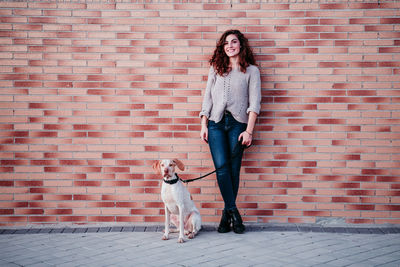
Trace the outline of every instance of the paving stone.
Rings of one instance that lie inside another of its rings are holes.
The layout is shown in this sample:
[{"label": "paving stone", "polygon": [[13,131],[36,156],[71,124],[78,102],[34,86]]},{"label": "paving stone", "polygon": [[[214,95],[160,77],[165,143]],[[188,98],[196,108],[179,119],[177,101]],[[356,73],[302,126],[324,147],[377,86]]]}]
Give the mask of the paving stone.
[{"label": "paving stone", "polygon": [[384,232],[379,228],[371,228],[369,229],[371,234],[383,234]]},{"label": "paving stone", "polygon": [[134,228],[134,232],[144,232],[146,229],[146,227],[144,226],[135,226]]},{"label": "paving stone", "polygon": [[111,227],[110,232],[121,232],[123,227]]},{"label": "paving stone", "polygon": [[49,228],[43,228],[41,229],[40,230],[38,233],[43,234],[48,234],[53,230]]},{"label": "paving stone", "polygon": [[86,233],[88,229],[86,228],[77,228],[72,232],[75,233]]},{"label": "paving stone", "polygon": [[67,228],[63,229],[62,233],[73,233],[75,229],[73,228]]},{"label": "paving stone", "polygon": [[347,229],[343,227],[326,227],[325,229],[324,227],[324,232],[331,233],[347,233]]},{"label": "paving stone", "polygon": [[134,228],[135,227],[123,227],[121,231],[124,232],[133,232]]},{"label": "paving stone", "polygon": [[388,234],[399,233],[399,228],[395,228],[391,227],[392,228],[382,228],[382,230],[383,232]]},{"label": "paving stone", "polygon": [[1,233],[4,234],[13,234],[18,230],[14,229],[3,229],[5,230]]},{"label": "paving stone", "polygon": [[89,233],[96,233],[100,230],[99,229],[98,227],[92,227],[88,228],[86,232]]},{"label": "paving stone", "polygon": [[150,226],[146,227],[145,231],[148,232],[157,232],[158,226]]},{"label": "paving stone", "polygon": [[394,262],[381,265],[379,266],[382,267],[399,267],[400,265],[400,260],[398,261],[396,261]]},{"label": "paving stone", "polygon": [[62,233],[63,229],[59,228],[55,228],[53,229],[50,230],[52,231],[48,232],[52,234]]},{"label": "paving stone", "polygon": [[20,229],[18,230],[17,230],[13,233],[16,234],[27,234],[28,233],[28,229]]},{"label": "paving stone", "polygon": [[369,234],[370,232],[368,228],[358,228],[356,229],[360,232],[359,233],[365,234]]},{"label": "paving stone", "polygon": [[53,266],[44,262],[40,262],[38,263],[26,265],[26,267],[42,267]]},{"label": "paving stone", "polygon": [[103,232],[110,232],[111,228],[112,227],[100,227],[98,231],[98,232],[102,233]]}]

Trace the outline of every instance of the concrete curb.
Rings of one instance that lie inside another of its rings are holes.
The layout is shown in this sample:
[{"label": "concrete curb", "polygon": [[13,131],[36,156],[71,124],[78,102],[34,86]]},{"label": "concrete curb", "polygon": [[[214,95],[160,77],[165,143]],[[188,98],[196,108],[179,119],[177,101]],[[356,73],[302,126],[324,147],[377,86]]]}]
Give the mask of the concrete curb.
[{"label": "concrete curb", "polygon": [[[253,232],[307,232],[330,233],[361,234],[400,234],[400,225],[378,226],[374,225],[368,226],[364,226],[342,225],[338,226],[330,225],[302,224],[246,224],[246,231]],[[133,225],[119,226],[92,226],[74,227],[70,226],[64,227],[48,227],[38,228],[34,227],[30,228],[0,228],[0,235],[15,234],[45,234],[68,233],[72,234],[95,233],[126,232],[159,232],[163,231],[164,227],[163,225],[151,225],[147,226],[143,225]],[[216,231],[217,226],[213,225],[203,225],[201,232],[202,231]]]}]

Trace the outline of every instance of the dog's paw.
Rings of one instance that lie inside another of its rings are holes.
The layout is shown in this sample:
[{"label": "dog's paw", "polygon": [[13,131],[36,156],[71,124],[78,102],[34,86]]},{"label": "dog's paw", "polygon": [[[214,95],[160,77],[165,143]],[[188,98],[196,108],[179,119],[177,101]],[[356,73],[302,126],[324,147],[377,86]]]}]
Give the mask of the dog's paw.
[{"label": "dog's paw", "polygon": [[178,238],[178,243],[184,243],[185,242],[183,238]]},{"label": "dog's paw", "polygon": [[189,233],[188,236],[189,239],[193,239],[195,236],[195,234],[193,233]]},{"label": "dog's paw", "polygon": [[162,240],[168,240],[169,239],[167,235],[163,235]]}]

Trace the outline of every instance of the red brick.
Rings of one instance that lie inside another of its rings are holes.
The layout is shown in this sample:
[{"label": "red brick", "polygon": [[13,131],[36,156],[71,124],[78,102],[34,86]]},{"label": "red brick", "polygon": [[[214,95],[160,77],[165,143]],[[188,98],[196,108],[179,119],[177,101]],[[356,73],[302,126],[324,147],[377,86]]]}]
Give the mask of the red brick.
[{"label": "red brick", "polygon": [[373,222],[373,220],[369,219],[363,219],[359,218],[355,219],[351,218],[350,219],[346,219],[346,223],[357,224],[372,224]]},{"label": "red brick", "polygon": [[85,186],[83,187],[92,186],[100,186],[101,182],[97,181],[74,181],[74,186]]},{"label": "red brick", "polygon": [[378,205],[376,206],[376,210],[380,210],[395,211],[400,211],[400,205],[395,204],[393,205]]},{"label": "red brick", "polygon": [[294,34],[290,34],[290,38],[295,39],[319,39],[319,34],[317,33],[292,33]]},{"label": "red brick", "polygon": [[320,8],[323,9],[347,9],[347,4],[343,3],[330,3],[328,4],[320,4]]},{"label": "red brick", "polygon": [[325,25],[343,25],[348,23],[348,19],[320,19],[320,24]]},{"label": "red brick", "polygon": [[39,223],[54,223],[58,222],[57,218],[54,216],[30,216],[29,219],[30,222]]},{"label": "red brick", "polygon": [[340,68],[347,67],[347,63],[345,62],[320,62],[319,65],[320,67],[331,68]]},{"label": "red brick", "polygon": [[375,195],[373,190],[348,190],[346,194],[352,196],[371,196]]},{"label": "red brick", "polygon": [[337,202],[354,203],[358,203],[360,199],[357,197],[332,197],[332,202]]},{"label": "red brick", "polygon": [[352,24],[378,24],[379,22],[379,18],[351,18],[350,20],[349,18],[349,23]]},{"label": "red brick", "polygon": [[346,39],[347,37],[347,33],[320,33],[320,38],[323,39]]},{"label": "red brick", "polygon": [[306,216],[314,216],[323,217],[327,217],[331,216],[331,213],[328,211],[303,211],[303,215]]},{"label": "red brick", "polygon": [[375,205],[359,205],[347,204],[346,207],[346,209],[351,210],[375,210]]},{"label": "red brick", "polygon": [[383,24],[399,24],[400,22],[400,18],[380,18],[380,23]]},{"label": "red brick", "polygon": [[380,47],[379,49],[379,53],[396,53],[400,52],[400,48],[398,47]]},{"label": "red brick", "polygon": [[73,214],[73,210],[71,209],[50,209],[46,210],[45,214],[48,215],[58,215]]},{"label": "red brick", "polygon": [[0,215],[7,215],[14,214],[14,209],[0,209]]},{"label": "red brick", "polygon": [[78,194],[73,196],[73,199],[79,201],[98,201],[100,200],[100,196],[92,195],[80,195]]}]

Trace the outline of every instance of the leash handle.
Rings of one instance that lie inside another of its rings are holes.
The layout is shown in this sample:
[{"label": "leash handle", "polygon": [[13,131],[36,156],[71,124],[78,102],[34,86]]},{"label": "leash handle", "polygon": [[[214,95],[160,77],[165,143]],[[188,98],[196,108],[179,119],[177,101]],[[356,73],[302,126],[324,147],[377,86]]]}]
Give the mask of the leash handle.
[{"label": "leash handle", "polygon": [[236,144],[233,150],[234,153],[230,159],[224,164],[218,168],[217,168],[213,171],[199,177],[191,179],[183,180],[179,178],[183,183],[189,183],[194,181],[199,180],[208,176],[216,172],[227,164],[231,162],[238,154],[237,150],[236,152],[238,146],[240,146],[244,149],[243,150],[248,148],[252,145],[248,146],[246,146],[242,144],[242,139],[240,139]]}]

